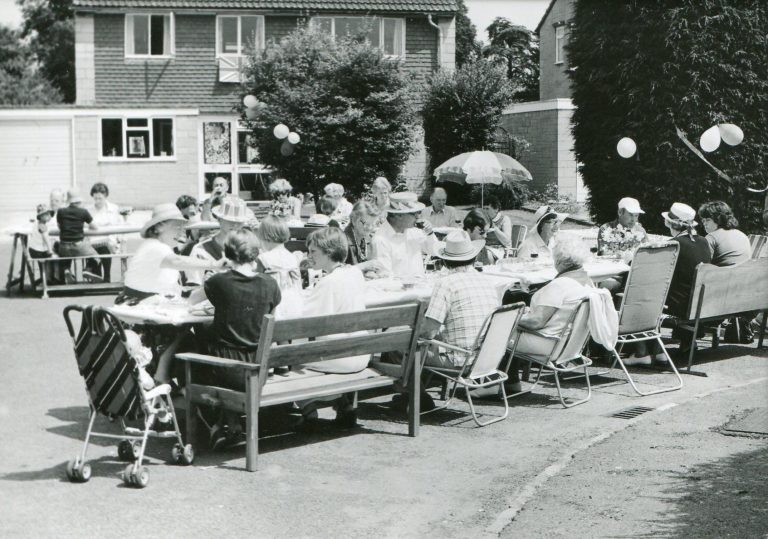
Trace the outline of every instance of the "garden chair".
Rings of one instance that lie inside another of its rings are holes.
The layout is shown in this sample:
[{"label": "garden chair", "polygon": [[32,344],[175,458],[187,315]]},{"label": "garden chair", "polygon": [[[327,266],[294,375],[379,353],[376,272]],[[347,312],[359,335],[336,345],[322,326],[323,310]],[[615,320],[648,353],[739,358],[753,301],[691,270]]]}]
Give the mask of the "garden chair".
[{"label": "garden chair", "polygon": [[[126,338],[121,322],[113,315],[101,307],[70,305],[65,308],[63,314],[69,333],[72,338],[79,371],[85,382],[89,405],[89,421],[81,453],[67,463],[66,473],[69,480],[75,482],[87,482],[91,476],[91,467],[85,460],[91,436],[120,439],[118,454],[121,460],[130,461],[123,474],[123,480],[127,485],[139,488],[147,486],[149,479],[149,470],[142,465],[148,437],[173,438],[177,440],[171,454],[173,462],[191,465],[194,458],[193,447],[183,442],[170,396],[171,387],[166,383],[145,391],[138,379],[138,364],[128,353],[126,346]],[[94,421],[98,413],[112,420],[119,420],[124,434],[118,435],[92,432]],[[159,415],[169,415],[173,430],[158,431],[151,429]],[[71,315],[75,312],[81,313],[80,327],[76,336]],[[137,421],[142,424],[142,428],[129,427],[125,421]]]},{"label": "garden chair", "polygon": [[[679,252],[679,243],[674,242],[663,245],[640,247],[634,255],[630,272],[627,279],[619,313],[619,335],[617,345],[612,351],[614,358],[613,367],[617,362],[624,372],[630,384],[637,393],[644,396],[681,389],[683,385],[682,379],[662,342],[660,328],[664,306]],[[619,353],[625,344],[657,341],[677,381],[676,385],[649,391],[641,391],[624,364]]]},{"label": "garden chair", "polygon": [[[452,386],[448,397],[442,405],[429,411],[444,409],[450,405],[458,388],[463,387],[466,391],[470,411],[476,424],[482,427],[505,419],[508,415],[509,408],[503,383],[508,379],[506,372],[499,370],[499,366],[507,354],[507,347],[510,337],[523,313],[525,304],[521,302],[500,307],[488,316],[471,349],[464,349],[435,339],[419,341],[424,353],[431,348],[436,355],[443,349],[448,349],[464,354],[465,360],[461,366],[454,368],[433,367],[425,365],[423,369],[444,379]],[[478,418],[471,395],[471,390],[499,386],[503,398],[504,406],[504,414],[482,423]]]},{"label": "garden chair", "polygon": [[751,259],[757,259],[761,257],[766,249],[766,244],[768,241],[768,236],[752,234],[749,236],[750,244],[752,251],[751,255]]},{"label": "garden chair", "polygon": [[520,246],[523,242],[527,234],[527,225],[513,224],[511,234],[511,244],[506,250],[505,257],[516,257]]},{"label": "garden chair", "polygon": [[[582,354],[590,335],[588,326],[589,320],[589,298],[584,298],[577,303],[562,333],[557,336],[545,335],[535,330],[519,327],[518,331],[522,334],[528,333],[551,341],[553,345],[550,354],[543,356],[522,353],[516,350],[519,339],[515,340],[510,350],[511,354],[505,370],[508,370],[512,359],[515,358],[537,364],[539,368],[532,386],[526,390],[510,396],[510,398],[529,393],[537,387],[544,369],[554,375],[558,396],[563,407],[568,408],[587,402],[591,396],[591,386],[588,369],[592,363],[590,359]],[[576,371],[583,368],[587,389],[587,394],[585,398],[568,403],[564,399],[560,382],[560,375]]]}]

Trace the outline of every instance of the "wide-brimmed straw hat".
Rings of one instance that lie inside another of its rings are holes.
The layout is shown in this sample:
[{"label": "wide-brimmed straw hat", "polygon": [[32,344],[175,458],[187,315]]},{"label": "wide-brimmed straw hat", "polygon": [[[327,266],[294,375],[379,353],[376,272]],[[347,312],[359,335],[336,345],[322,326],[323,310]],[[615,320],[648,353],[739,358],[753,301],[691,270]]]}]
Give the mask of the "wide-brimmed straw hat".
[{"label": "wide-brimmed straw hat", "polygon": [[55,215],[55,211],[51,209],[45,204],[39,204],[36,208],[36,212],[37,218],[39,218],[44,215],[49,214],[51,216]]},{"label": "wide-brimmed straw hat", "polygon": [[234,196],[226,196],[219,205],[213,208],[212,214],[220,220],[237,223],[244,223],[249,221],[254,217],[252,211],[247,208],[246,202],[239,198]]},{"label": "wide-brimmed straw hat", "polygon": [[174,203],[164,203],[153,207],[152,216],[142,227],[140,233],[141,237],[146,238],[147,231],[152,227],[160,223],[168,221],[175,221],[186,222],[186,220],[181,212]]},{"label": "wide-brimmed straw hat", "polygon": [[387,213],[398,214],[402,214],[417,213],[423,210],[426,206],[422,203],[418,202],[418,197],[415,193],[409,192],[400,192],[396,193],[390,193],[389,198],[389,204],[386,209]]},{"label": "wide-brimmed straw hat", "polygon": [[536,211],[534,215],[535,226],[538,226],[541,221],[546,218],[553,215],[556,216],[557,220],[562,222],[567,218],[568,214],[566,213],[561,213],[557,212],[549,206],[540,206]]},{"label": "wide-brimmed straw hat", "polygon": [[444,238],[445,246],[439,249],[437,255],[439,258],[450,261],[466,261],[476,257],[485,245],[485,240],[471,240],[469,234],[463,230],[453,230]]},{"label": "wide-brimmed straw hat", "polygon": [[683,203],[676,202],[672,204],[669,212],[661,212],[661,215],[667,220],[673,222],[684,223],[695,227],[698,224],[695,220],[696,211],[688,205]]}]

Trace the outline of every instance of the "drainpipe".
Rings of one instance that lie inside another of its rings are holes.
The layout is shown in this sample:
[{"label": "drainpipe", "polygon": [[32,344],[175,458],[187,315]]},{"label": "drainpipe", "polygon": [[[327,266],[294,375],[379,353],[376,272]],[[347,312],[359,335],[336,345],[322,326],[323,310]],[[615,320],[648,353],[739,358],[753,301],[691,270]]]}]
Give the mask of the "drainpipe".
[{"label": "drainpipe", "polygon": [[427,14],[427,19],[429,24],[433,27],[437,29],[438,33],[438,41],[437,54],[438,66],[442,68],[442,54],[441,56],[442,51],[443,33],[441,27],[432,20],[432,14]]}]

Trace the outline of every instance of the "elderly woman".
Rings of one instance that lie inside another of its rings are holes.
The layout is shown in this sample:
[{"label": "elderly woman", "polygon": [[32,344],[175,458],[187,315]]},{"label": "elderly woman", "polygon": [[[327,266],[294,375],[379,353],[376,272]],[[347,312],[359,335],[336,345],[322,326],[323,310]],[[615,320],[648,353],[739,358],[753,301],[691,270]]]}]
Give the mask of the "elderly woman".
[{"label": "elderly woman", "polygon": [[348,244],[346,263],[355,266],[363,272],[378,272],[383,269],[379,262],[368,258],[371,238],[376,229],[376,224],[379,214],[378,210],[369,202],[362,200],[354,204],[350,217],[350,223],[345,230],[345,234]]},{"label": "elderly woman", "polygon": [[737,229],[738,222],[731,209],[725,202],[719,201],[705,203],[700,207],[699,212],[703,227],[707,233],[706,237],[712,252],[712,264],[719,266],[729,266],[748,261],[751,257],[751,247],[749,239],[744,233]]},{"label": "elderly woman", "polygon": [[386,217],[386,212],[389,205],[389,196],[392,191],[391,183],[384,177],[379,175],[373,182],[370,189],[370,200],[379,213],[379,224],[383,223],[383,222]]},{"label": "elderly woman", "polygon": [[534,230],[530,231],[526,238],[519,248],[518,257],[523,258],[527,258],[535,256],[552,256],[552,248],[555,242],[555,238],[559,230],[560,224],[567,216],[567,214],[557,212],[549,206],[540,206],[534,214],[535,226]]},{"label": "elderly woman", "polygon": [[[100,227],[118,226],[124,223],[118,206],[108,200],[109,194],[109,189],[107,185],[101,182],[96,182],[89,191],[93,201],[92,207],[88,208],[95,224]],[[93,237],[90,243],[99,254],[113,254],[119,252],[122,238],[116,235]],[[110,281],[111,273],[111,258],[104,258],[99,261],[103,269],[103,277],[106,282]],[[96,270],[99,264],[95,259],[90,271]]]},{"label": "elderly woman", "polygon": [[273,200],[273,213],[291,220],[300,221],[302,204],[300,200],[292,195],[293,187],[286,179],[279,178],[272,182],[269,186],[269,190]]},{"label": "elderly woman", "polygon": [[341,227],[344,228],[348,225],[353,206],[344,196],[345,192],[344,188],[341,184],[335,183],[329,183],[324,189],[326,196],[330,197],[336,202],[336,206],[330,218],[338,222]]}]

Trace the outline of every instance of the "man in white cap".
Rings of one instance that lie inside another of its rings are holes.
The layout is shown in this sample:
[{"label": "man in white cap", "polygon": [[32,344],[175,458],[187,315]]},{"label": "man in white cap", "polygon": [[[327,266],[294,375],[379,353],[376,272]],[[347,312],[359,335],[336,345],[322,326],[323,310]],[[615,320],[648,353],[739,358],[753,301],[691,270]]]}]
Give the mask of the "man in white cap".
[{"label": "man in white cap", "polygon": [[430,222],[433,227],[457,227],[461,224],[461,220],[457,215],[455,208],[447,205],[447,195],[446,190],[440,187],[436,187],[433,192],[430,198],[432,205],[424,209],[420,216]]},{"label": "man in white cap", "polygon": [[624,197],[618,203],[618,212],[617,219],[602,225],[598,233],[598,253],[602,254],[614,252],[631,251],[640,244],[647,241],[647,234],[639,221],[640,215],[645,213],[641,208],[638,200],[630,197]]},{"label": "man in white cap", "polygon": [[419,214],[424,208],[424,204],[420,203],[416,194],[408,192],[390,193],[386,219],[373,237],[371,243],[373,258],[380,262],[385,272],[395,277],[410,277],[424,275],[425,271],[423,255],[434,255],[442,244],[436,238],[433,232],[431,224],[427,221],[423,221],[423,229],[416,228],[416,224]]}]

